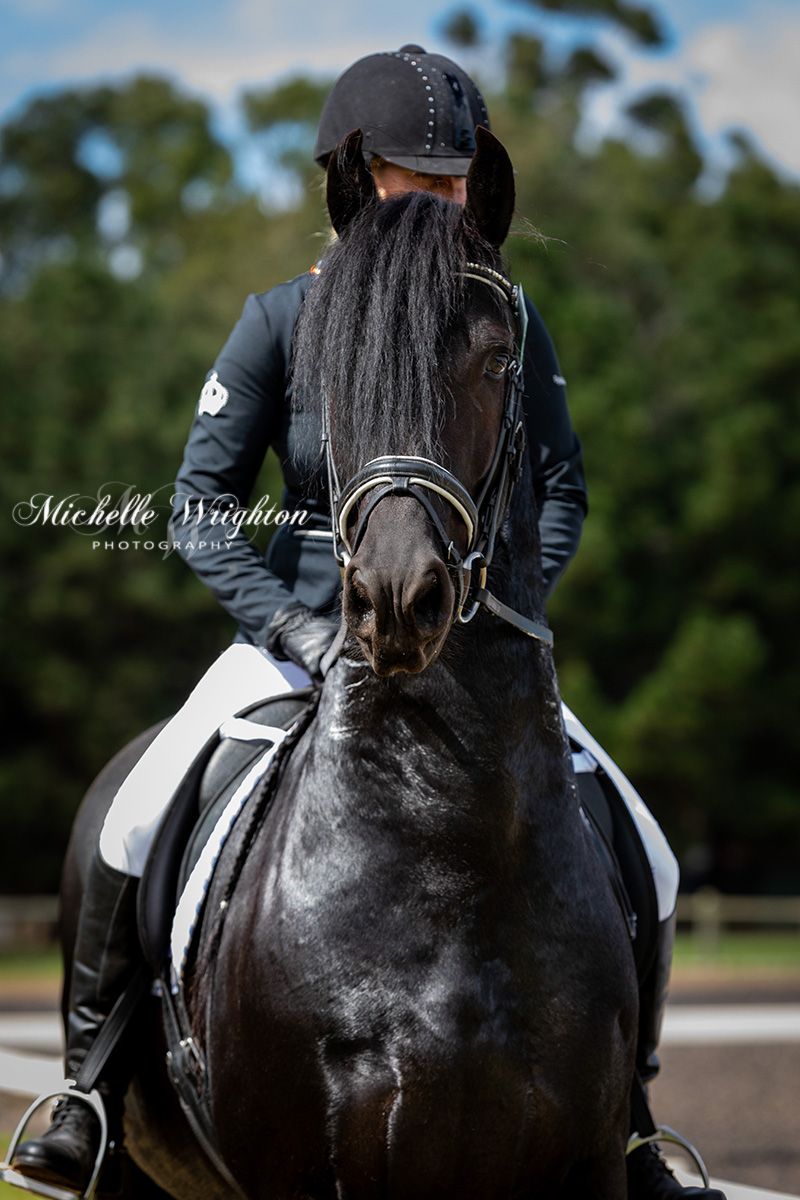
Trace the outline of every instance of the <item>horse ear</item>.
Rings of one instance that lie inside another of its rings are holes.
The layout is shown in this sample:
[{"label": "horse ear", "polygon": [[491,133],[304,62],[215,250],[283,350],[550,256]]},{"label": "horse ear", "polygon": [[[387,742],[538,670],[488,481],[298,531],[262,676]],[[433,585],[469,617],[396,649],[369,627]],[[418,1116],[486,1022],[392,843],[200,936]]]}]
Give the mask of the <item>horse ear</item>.
[{"label": "horse ear", "polygon": [[374,180],[365,163],[362,152],[362,131],[357,129],[346,136],[332,153],[327,170],[327,205],[332,225],[339,236],[366,205],[372,203],[377,197]]},{"label": "horse ear", "polygon": [[503,144],[486,128],[480,126],[475,129],[476,150],[467,175],[465,213],[484,240],[498,249],[506,239],[514,211],[515,199],[514,173],[510,158]]}]

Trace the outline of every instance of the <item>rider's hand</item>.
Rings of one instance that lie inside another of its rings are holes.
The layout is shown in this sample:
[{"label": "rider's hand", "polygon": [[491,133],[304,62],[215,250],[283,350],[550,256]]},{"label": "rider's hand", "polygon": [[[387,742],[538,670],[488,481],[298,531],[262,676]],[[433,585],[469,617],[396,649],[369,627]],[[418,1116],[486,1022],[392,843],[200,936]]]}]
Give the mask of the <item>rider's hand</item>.
[{"label": "rider's hand", "polygon": [[290,660],[307,672],[313,681],[321,682],[325,673],[320,663],[336,637],[340,625],[329,617],[319,616],[299,601],[292,601],[279,610],[273,618],[267,632],[266,647],[277,660]]}]

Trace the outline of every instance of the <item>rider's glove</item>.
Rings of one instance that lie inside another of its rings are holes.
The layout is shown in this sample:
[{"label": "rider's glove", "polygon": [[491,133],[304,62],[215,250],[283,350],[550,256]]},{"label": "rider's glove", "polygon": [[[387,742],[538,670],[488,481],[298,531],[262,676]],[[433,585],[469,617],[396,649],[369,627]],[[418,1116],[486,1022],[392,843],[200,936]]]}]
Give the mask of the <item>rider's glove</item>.
[{"label": "rider's glove", "polygon": [[278,610],[267,629],[266,648],[275,658],[282,661],[289,660],[305,670],[314,682],[322,682],[328,663],[322,664],[322,660],[334,641],[339,627],[331,618],[317,615],[300,601],[292,601]]}]

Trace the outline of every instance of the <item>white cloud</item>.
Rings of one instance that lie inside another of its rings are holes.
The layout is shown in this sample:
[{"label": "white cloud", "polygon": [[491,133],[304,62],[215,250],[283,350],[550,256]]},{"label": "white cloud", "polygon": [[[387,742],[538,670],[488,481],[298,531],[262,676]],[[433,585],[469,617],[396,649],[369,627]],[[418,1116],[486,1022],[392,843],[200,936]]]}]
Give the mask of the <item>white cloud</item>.
[{"label": "white cloud", "polygon": [[618,82],[596,88],[586,111],[582,134],[588,145],[609,133],[619,133],[624,124],[623,111],[642,94],[666,88],[689,100],[696,132],[713,161],[724,169],[733,159],[724,134],[734,129],[744,129],[753,134],[779,170],[792,175],[800,174],[800,17],[787,15],[786,9],[762,10],[760,16],[753,11],[747,19],[706,24],[690,34],[674,54],[653,56],[634,52],[624,39],[606,32],[602,37],[603,50],[618,67]]},{"label": "white cloud", "polygon": [[320,48],[315,55],[309,55],[305,46],[294,47],[270,38],[249,38],[236,32],[220,45],[193,39],[190,29],[171,36],[149,17],[122,14],[105,21],[81,41],[60,48],[44,58],[38,57],[39,75],[51,79],[81,80],[147,70],[164,72],[224,103],[229,101],[242,82],[268,78],[285,71],[298,59],[310,67],[325,66],[326,48]]},{"label": "white cloud", "polygon": [[[89,34],[50,51],[22,52],[6,57],[6,72],[18,87],[24,81],[71,83],[148,70],[163,72],[227,105],[242,86],[266,83],[296,70],[335,74],[360,56],[408,38],[409,13],[390,15],[373,8],[371,20],[363,20],[364,0],[345,0],[337,5],[320,5],[318,0],[300,0],[288,5],[277,0],[238,0],[220,8],[219,37],[210,36],[207,29],[194,33],[189,16],[183,28],[163,28],[157,18],[141,13],[119,11],[97,24]],[[57,0],[36,0],[40,3],[53,3]]]},{"label": "white cloud", "polygon": [[754,32],[727,24],[706,29],[688,46],[685,56],[688,68],[700,76],[695,91],[695,102],[706,130],[717,133],[733,126],[745,126],[754,132],[767,150],[794,172],[800,171],[800,20],[788,21]]},{"label": "white cloud", "polygon": [[668,60],[637,58],[629,61],[623,99],[630,101],[632,93],[666,84],[690,96],[704,132],[717,139],[733,128],[749,129],[775,159],[792,173],[800,173],[800,69],[800,19],[782,14],[770,20],[763,10],[760,19],[754,14],[747,23],[728,21],[705,26],[690,37],[676,55]]}]

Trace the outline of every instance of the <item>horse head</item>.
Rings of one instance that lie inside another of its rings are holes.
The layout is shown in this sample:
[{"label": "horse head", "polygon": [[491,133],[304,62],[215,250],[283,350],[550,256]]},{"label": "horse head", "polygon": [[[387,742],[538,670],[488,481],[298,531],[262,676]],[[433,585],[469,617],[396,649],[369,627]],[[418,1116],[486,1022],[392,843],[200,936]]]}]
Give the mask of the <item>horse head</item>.
[{"label": "horse head", "polygon": [[[339,240],[308,297],[297,347],[306,384],[313,370],[322,411],[338,553],[343,570],[343,611],[350,630],[377,675],[421,672],[438,657],[455,620],[462,617],[473,577],[479,576],[510,490],[506,470],[519,441],[519,350],[513,291],[502,273],[499,250],[507,234],[514,206],[513,168],[504,147],[489,131],[478,129],[476,153],[467,176],[467,202],[463,208],[422,191],[380,201],[361,152],[361,133],[352,133],[337,150],[328,169],[327,203]],[[344,366],[330,373],[330,361],[345,359]]]}]

